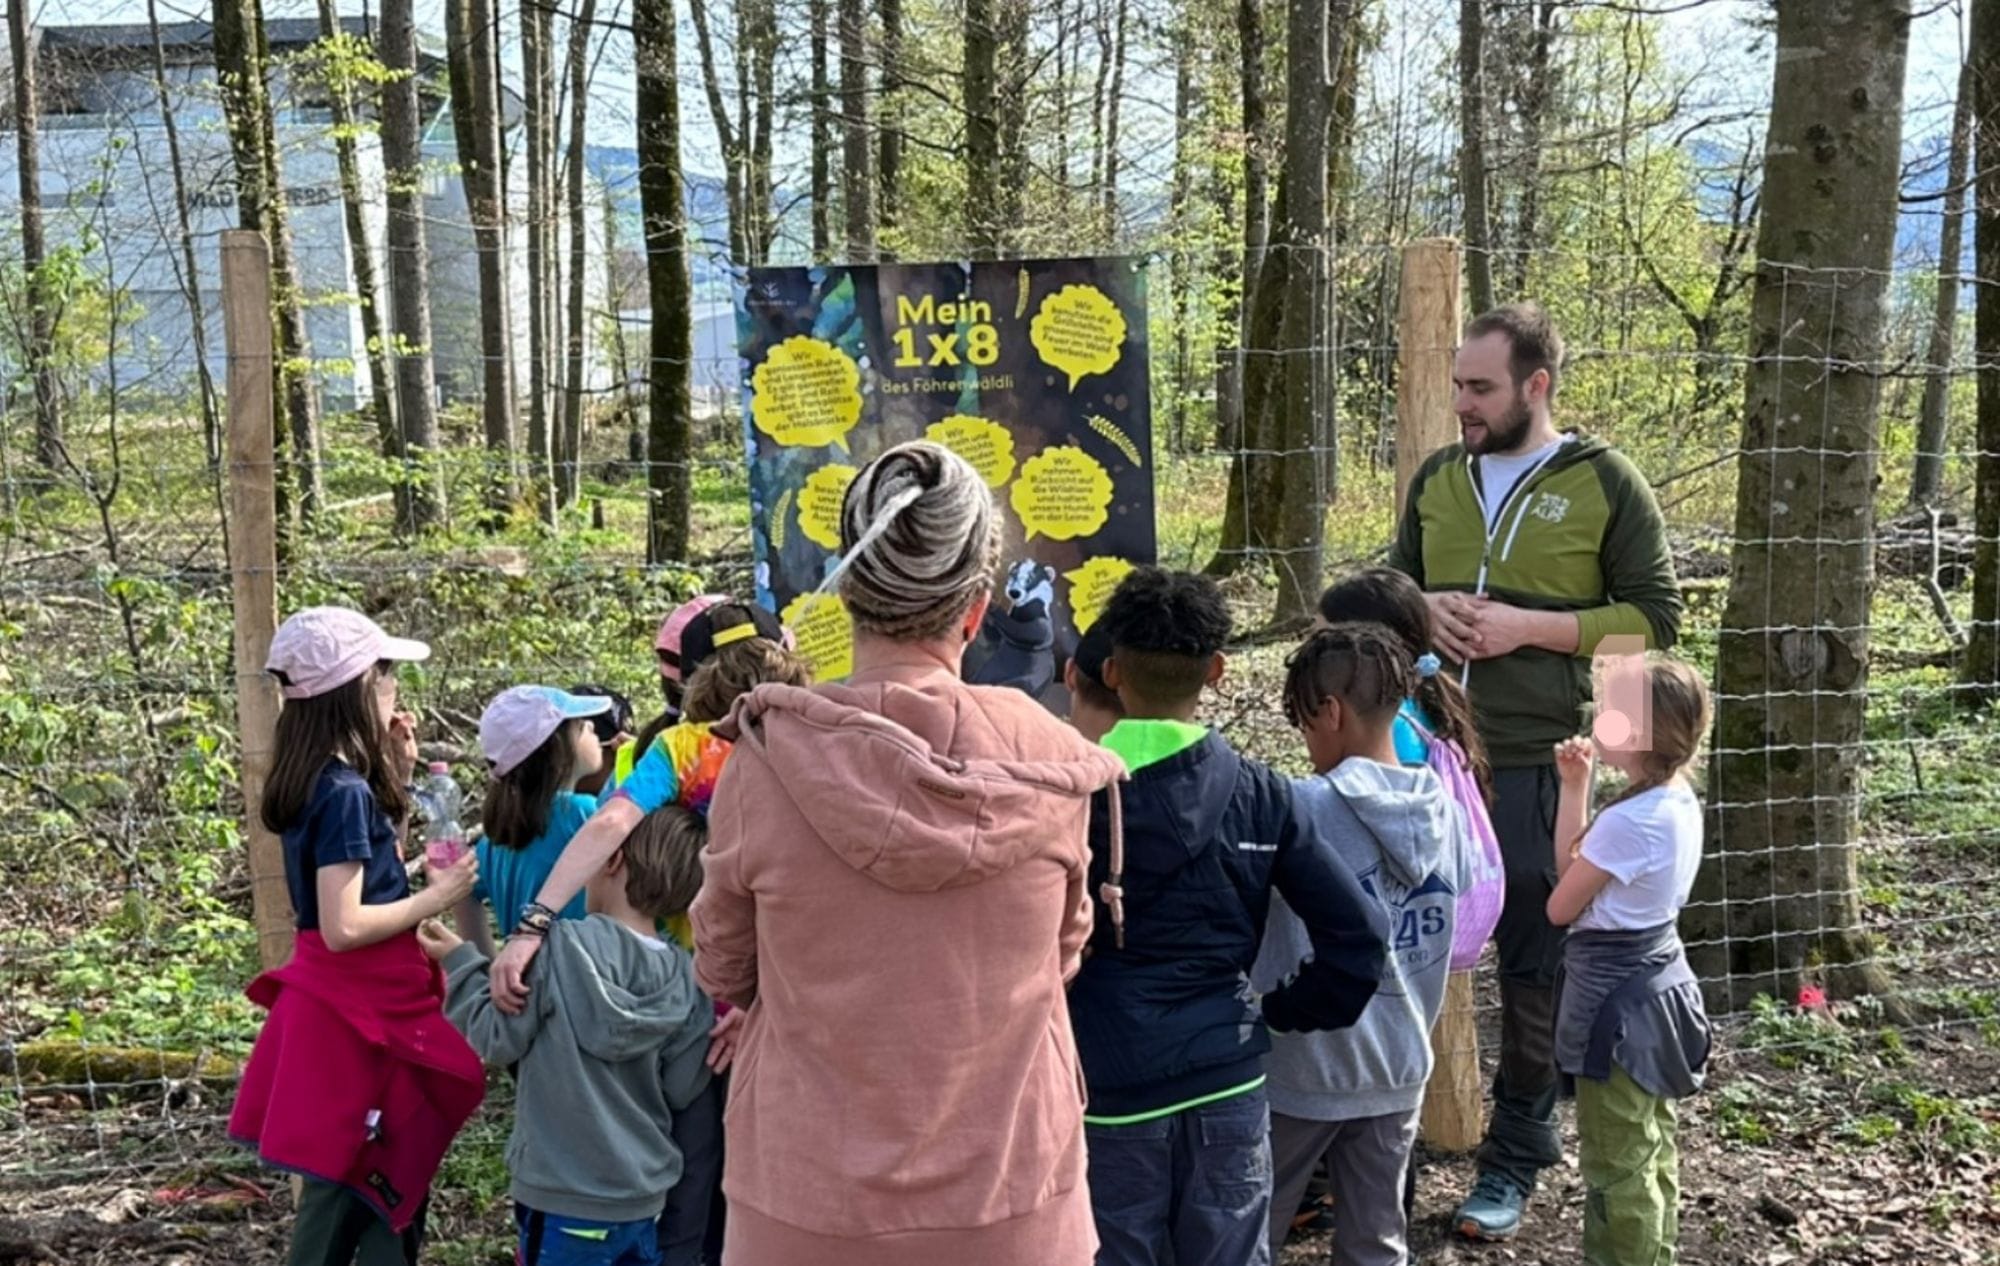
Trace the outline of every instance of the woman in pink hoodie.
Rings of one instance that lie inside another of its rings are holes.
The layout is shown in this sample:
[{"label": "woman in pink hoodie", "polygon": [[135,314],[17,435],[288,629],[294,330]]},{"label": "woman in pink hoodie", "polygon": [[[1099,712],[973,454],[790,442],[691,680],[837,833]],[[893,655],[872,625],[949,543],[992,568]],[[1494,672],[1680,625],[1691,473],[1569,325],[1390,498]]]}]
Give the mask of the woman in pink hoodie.
[{"label": "woman in pink hoodie", "polygon": [[1080,738],[1019,691],[965,685],[959,659],[984,616],[998,548],[998,518],[988,487],[970,465],[937,445],[914,443],[886,451],[856,477],[843,504],[839,593],[855,622],[855,673],[844,683],[811,688],[761,686],[728,721],[737,743],[714,796],[703,889],[692,910],[700,984],[745,1009],[726,1118],[727,1266],[1088,1266],[1097,1246],[1084,1179],[1081,1080],[1063,995],[1090,929],[1086,828],[1090,795],[1123,775],[1117,758]]}]

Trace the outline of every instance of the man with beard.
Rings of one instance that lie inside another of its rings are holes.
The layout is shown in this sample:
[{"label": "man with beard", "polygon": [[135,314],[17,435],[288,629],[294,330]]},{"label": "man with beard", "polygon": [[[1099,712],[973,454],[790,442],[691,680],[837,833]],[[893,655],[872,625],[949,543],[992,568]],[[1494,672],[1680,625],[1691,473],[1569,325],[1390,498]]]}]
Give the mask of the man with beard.
[{"label": "man with beard", "polygon": [[1562,340],[1539,305],[1519,302],[1481,315],[1466,328],[1453,370],[1461,441],[1430,456],[1412,480],[1389,562],[1426,588],[1438,649],[1468,683],[1476,721],[1494,768],[1493,824],[1505,860],[1507,893],[1496,935],[1502,995],[1502,1036],[1492,1115],[1478,1158],[1479,1180],[1453,1220],[1459,1233],[1480,1240],[1506,1239],[1516,1231],[1540,1170],[1562,1158],[1555,1117],[1559,1081],[1553,1055],[1554,979],[1563,937],[1544,910],[1554,884],[1553,837],[1558,788],[1553,745],[1585,728],[1591,696],[1590,659],[1607,636],[1642,637],[1648,647],[1667,648],[1677,637],[1683,606],[1657,501],[1641,473],[1604,441],[1573,431],[1557,432],[1550,413],[1561,370]]}]

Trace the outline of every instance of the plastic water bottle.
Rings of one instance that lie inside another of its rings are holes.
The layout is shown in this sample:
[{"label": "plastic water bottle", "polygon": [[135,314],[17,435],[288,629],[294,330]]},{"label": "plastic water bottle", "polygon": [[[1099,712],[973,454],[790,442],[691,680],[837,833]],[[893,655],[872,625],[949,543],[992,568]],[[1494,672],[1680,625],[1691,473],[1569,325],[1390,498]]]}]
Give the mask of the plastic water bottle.
[{"label": "plastic water bottle", "polygon": [[428,866],[434,870],[452,866],[468,852],[460,814],[464,795],[444,762],[430,762],[427,776],[416,792],[425,811],[424,846]]}]

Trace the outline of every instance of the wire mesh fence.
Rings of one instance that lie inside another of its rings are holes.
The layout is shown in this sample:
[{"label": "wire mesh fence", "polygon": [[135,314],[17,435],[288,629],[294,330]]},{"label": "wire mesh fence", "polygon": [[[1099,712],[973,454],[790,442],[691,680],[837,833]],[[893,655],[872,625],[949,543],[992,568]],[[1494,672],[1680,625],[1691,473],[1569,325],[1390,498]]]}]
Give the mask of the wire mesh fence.
[{"label": "wire mesh fence", "polygon": [[[1893,312],[1882,350],[1860,361],[1782,319],[1783,346],[1750,352],[1748,289],[1760,276],[1726,178],[1740,166],[1731,152],[1701,156],[1719,184],[1700,208],[1727,249],[1659,246],[1640,204],[1634,233],[1494,256],[1529,279],[1570,341],[1556,421],[1607,438],[1645,474],[1659,499],[1686,607],[1678,650],[1718,683],[1708,869],[1684,929],[1723,1022],[1716,1093],[1694,1107],[1705,1138],[1746,1152],[1717,1175],[1828,1161],[1821,1134],[1860,1150],[1899,1136],[1914,1150],[1880,1153],[1929,1174],[1907,1219],[1958,1261],[1995,1218],[2000,1114],[2000,751],[1990,679],[1965,651],[2000,615],[1972,605],[1976,561],[2000,543],[1973,530],[1974,435],[1974,358],[1961,350],[1937,364],[1926,326],[1937,261],[1905,248],[1884,281]],[[171,268],[170,200],[147,153],[80,147],[73,161],[97,191],[68,207],[108,243],[92,343],[77,348],[67,453],[53,471],[34,464],[28,397],[9,410],[0,482],[0,1206],[46,1212],[137,1188],[151,1204],[184,1209],[266,1199],[252,1163],[222,1138],[233,1078],[260,1020],[241,990],[259,966],[243,838],[227,464],[210,459],[192,384],[198,326],[216,379],[229,369],[215,280],[195,314]],[[479,407],[475,285],[439,300],[457,322],[437,449],[416,463],[385,453],[364,405],[369,381],[359,353],[322,363],[321,505],[281,545],[280,608],[347,602],[437,652],[403,676],[426,756],[479,785],[478,711],[507,684],[601,682],[632,697],[642,717],[658,705],[649,640],[665,611],[699,590],[751,591],[756,581],[730,268],[705,267],[694,311],[690,557],[647,564],[647,526],[656,506],[644,437],[649,365],[642,288],[610,266],[594,295],[576,497],[547,524],[521,503],[493,512],[495,475],[527,479],[532,462],[489,447]],[[1449,414],[1404,415],[1415,392],[1448,408],[1434,381],[1451,339],[1412,345],[1404,285],[1407,242],[1454,221],[1411,186],[1333,246],[1278,247],[1292,293],[1325,289],[1324,324],[1288,347],[1246,338],[1241,283],[1269,257],[1242,258],[1232,231],[1133,211],[1072,247],[1139,257],[1152,275],[1153,481],[1161,562],[1202,568],[1220,551],[1231,512],[1256,520],[1256,464],[1311,463],[1317,540],[1245,539],[1224,582],[1247,634],[1205,716],[1249,753],[1302,773],[1305,756],[1276,702],[1287,639],[1264,626],[1284,576],[1305,565],[1327,580],[1380,560],[1395,529],[1398,479],[1413,451],[1456,438]],[[1754,369],[1786,363],[1826,380],[1862,374],[1879,386],[1879,423],[1864,433],[1808,426],[1744,447],[1745,381]],[[1256,361],[1313,363],[1310,416],[1260,431],[1227,408]],[[1172,184],[1173,131],[1137,102],[1131,187]],[[1927,388],[1945,402],[1935,492],[1907,498]],[[1802,658],[1804,685],[1744,687],[1724,663],[1753,647]],[[418,478],[443,489],[442,529],[413,539],[396,530],[397,495]],[[1472,990],[1478,1041],[1442,1053],[1490,1069],[1499,1011],[1489,963]],[[498,1185],[490,1146],[447,1177],[478,1194],[459,1215],[489,1218]],[[346,258],[314,229],[301,248],[326,297],[345,290]],[[315,314],[314,343],[360,353],[347,304],[328,302]],[[1393,113],[1387,97],[1368,103],[1380,145],[1420,144],[1426,124]],[[1828,508],[1827,486],[1874,471],[1865,514]],[[436,223],[465,264],[472,254],[464,208],[437,205]],[[1776,561],[1761,610],[1739,575],[1755,555]],[[225,207],[197,232],[199,269],[213,267]],[[1428,54],[1400,44],[1385,55],[1407,76]],[[1782,293],[1826,280],[1763,274]],[[1777,1260],[1717,1247],[1702,1261]],[[1793,730],[1763,725],[1789,699]],[[518,242],[506,270],[526,276]]]}]

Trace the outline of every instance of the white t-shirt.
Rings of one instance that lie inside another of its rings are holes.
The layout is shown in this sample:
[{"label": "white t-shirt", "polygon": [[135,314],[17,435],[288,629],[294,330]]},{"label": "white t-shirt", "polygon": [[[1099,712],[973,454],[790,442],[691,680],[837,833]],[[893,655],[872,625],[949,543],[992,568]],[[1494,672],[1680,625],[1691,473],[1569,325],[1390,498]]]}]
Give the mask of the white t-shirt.
[{"label": "white t-shirt", "polygon": [[1702,858],[1703,822],[1700,800],[1688,786],[1676,781],[1606,808],[1594,820],[1583,838],[1581,857],[1613,876],[1573,925],[1578,930],[1639,930],[1674,921],[1689,897]]},{"label": "white t-shirt", "polygon": [[1487,529],[1492,532],[1502,509],[1517,484],[1533,467],[1573,437],[1565,435],[1538,448],[1517,454],[1480,456],[1480,482]]}]

